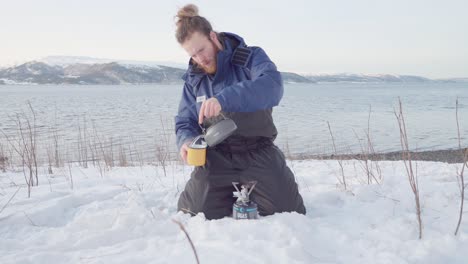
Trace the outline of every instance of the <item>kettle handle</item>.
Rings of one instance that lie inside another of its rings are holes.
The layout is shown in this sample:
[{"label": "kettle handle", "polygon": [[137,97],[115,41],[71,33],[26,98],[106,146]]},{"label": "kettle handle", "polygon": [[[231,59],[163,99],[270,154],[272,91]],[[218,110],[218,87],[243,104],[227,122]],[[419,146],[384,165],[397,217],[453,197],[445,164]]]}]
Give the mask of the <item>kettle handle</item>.
[{"label": "kettle handle", "polygon": [[224,120],[229,119],[227,118],[226,118],[224,114],[221,112],[220,113],[220,114]]},{"label": "kettle handle", "polygon": [[[206,129],[203,124],[198,124],[202,131],[202,134],[205,134],[206,130]],[[220,113],[220,114],[223,119],[224,120],[230,119],[228,118],[221,112]]]},{"label": "kettle handle", "polygon": [[205,135],[203,134],[201,134],[194,138],[190,144],[190,146],[192,146],[197,143],[198,140],[203,139],[204,139]]}]

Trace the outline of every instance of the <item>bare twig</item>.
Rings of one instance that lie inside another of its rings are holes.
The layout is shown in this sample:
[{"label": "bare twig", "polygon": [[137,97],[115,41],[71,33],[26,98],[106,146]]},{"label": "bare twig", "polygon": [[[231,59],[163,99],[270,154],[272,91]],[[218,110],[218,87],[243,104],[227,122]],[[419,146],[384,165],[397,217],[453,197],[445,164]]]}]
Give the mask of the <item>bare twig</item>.
[{"label": "bare twig", "polygon": [[37,150],[37,137],[36,114],[30,102],[31,101],[28,101],[28,105],[31,112],[33,116],[33,124],[32,128],[28,118],[26,118],[26,121],[28,125],[28,131],[30,139],[31,151],[32,158],[31,156],[31,158],[33,162],[35,171],[36,185],[37,186],[39,185],[38,174]]},{"label": "bare twig", "polygon": [[22,187],[18,187],[16,191],[10,198],[7,202],[2,208],[0,211],[0,215],[3,211],[8,205],[11,201],[16,195],[21,188]]},{"label": "bare twig", "polygon": [[185,208],[181,208],[181,210],[187,213],[189,213],[193,216],[198,215],[196,213],[190,210]]},{"label": "bare twig", "polygon": [[178,225],[180,229],[184,232],[191,246],[195,256],[196,260],[196,261],[198,264],[200,263],[196,249],[188,233],[184,227],[182,223],[174,219],[171,220]]},{"label": "bare twig", "polygon": [[71,162],[68,162],[69,175],[70,181],[70,186],[72,190],[74,189],[74,185],[72,171],[72,166]]},{"label": "bare twig", "polygon": [[[368,124],[366,136],[367,138],[367,145],[368,147],[367,154],[375,156],[376,152],[375,151],[374,145],[371,138],[370,127],[370,122],[372,109],[370,105],[369,107]],[[378,160],[373,160],[375,161],[371,161],[370,168],[371,168],[372,176],[379,185],[382,182],[383,178],[380,166]],[[378,180],[376,177],[374,173],[374,167],[373,169],[374,166],[378,177]]]},{"label": "bare twig", "polygon": [[8,158],[5,153],[3,144],[1,142],[0,145],[0,171],[6,172],[6,168],[8,163]]},{"label": "bare twig", "polygon": [[405,166],[408,179],[415,198],[416,209],[416,213],[418,222],[419,230],[419,239],[422,239],[422,221],[421,217],[420,194],[417,173],[415,173],[413,169],[411,153],[410,154],[407,132],[406,127],[401,100],[402,99],[398,98],[399,103],[399,107],[398,114],[396,110],[394,112],[398,122],[400,133],[400,141],[402,149],[402,157]]},{"label": "bare twig", "polygon": [[359,137],[355,130],[353,128],[353,131],[359,143],[361,151],[361,153],[359,156],[358,161],[362,169],[366,175],[367,177],[367,184],[372,184],[372,179],[374,179],[376,183],[380,184],[379,183],[374,174],[373,171],[372,161],[370,160],[369,153],[369,146],[367,146],[367,149],[363,146]]},{"label": "bare twig", "polygon": [[331,135],[334,152],[340,167],[340,170],[342,178],[340,179],[338,178],[339,183],[343,185],[345,190],[347,190],[346,178],[345,177],[343,165],[343,160],[338,154],[336,148],[335,141],[331,128],[330,123],[327,121],[328,126],[330,134]]},{"label": "bare twig", "polygon": [[464,172],[468,162],[468,148],[466,148],[463,153],[463,151],[461,147],[461,138],[459,125],[458,114],[458,97],[456,100],[456,119],[458,136],[459,148],[460,150],[463,154],[463,160],[462,167],[457,177],[460,188],[460,195],[461,197],[459,215],[458,220],[456,228],[454,235],[456,236],[458,233],[461,223],[463,215],[464,206],[465,188],[466,187],[464,177]]},{"label": "bare twig", "polygon": [[60,160],[59,147],[58,125],[57,124],[57,107],[55,104],[55,118],[54,127],[52,132],[53,136],[53,141],[55,161],[55,167],[59,168],[61,164]]},{"label": "bare twig", "polygon": [[122,167],[128,167],[129,165],[126,155],[126,153],[124,148],[121,143],[120,145],[119,143],[119,166]]},{"label": "bare twig", "polygon": [[16,113],[15,118],[11,117],[17,128],[17,137],[11,139],[3,130],[1,131],[9,144],[21,159],[21,165],[27,186],[28,186],[28,197],[30,197],[32,187],[39,185],[38,174],[37,149],[36,115],[30,103],[28,101],[28,105],[33,116],[33,123],[32,125],[29,117],[23,112],[22,114]]},{"label": "bare twig", "polygon": [[458,112],[458,98],[457,96],[456,103],[456,121],[457,129],[458,137],[458,141],[459,149],[462,149],[461,144],[461,140],[460,129],[459,125]]},{"label": "bare twig", "polygon": [[[156,160],[159,165],[161,165],[165,178],[167,175],[167,163],[169,158],[169,138],[172,133],[167,129],[164,123],[162,116],[160,116],[161,128],[161,130],[159,130],[159,135],[160,139],[156,144]],[[174,178],[173,180],[173,186],[174,184]]]},{"label": "bare twig", "polygon": [[[93,120],[92,122],[93,130],[94,134],[93,139],[94,137],[94,144],[93,142],[94,147],[94,151],[96,154],[97,163],[99,170],[101,178],[103,177],[103,168],[99,159],[98,156],[99,151],[98,150],[98,144],[99,144],[101,152],[101,154],[103,158],[105,157],[104,151],[102,145],[102,143],[97,132],[96,126]],[[104,161],[104,165],[106,165],[106,163],[105,158]],[[97,143],[96,141],[97,139]]]},{"label": "bare twig", "polygon": [[38,225],[34,223],[27,213],[24,211],[23,212],[23,213],[27,219],[28,219],[31,224],[31,225],[35,226],[39,226]]}]

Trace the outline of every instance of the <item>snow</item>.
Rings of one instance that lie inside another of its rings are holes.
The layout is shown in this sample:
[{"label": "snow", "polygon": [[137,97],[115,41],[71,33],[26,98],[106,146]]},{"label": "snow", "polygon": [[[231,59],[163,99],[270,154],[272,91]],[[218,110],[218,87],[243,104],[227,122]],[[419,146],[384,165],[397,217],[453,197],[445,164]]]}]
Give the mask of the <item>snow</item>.
[{"label": "snow", "polygon": [[33,75],[38,75],[42,74],[42,71],[41,70],[37,70],[33,68],[30,67],[30,65],[25,66],[27,67],[27,71]]},{"label": "snow", "polygon": [[76,75],[66,75],[63,77],[73,79],[80,78],[80,76]]},{"label": "snow", "polygon": [[186,69],[187,65],[183,63],[170,62],[166,61],[149,61],[129,60],[98,58],[82,56],[48,56],[37,60],[50,65],[66,66],[76,64],[100,64],[107,63],[116,62],[127,67],[143,67],[154,68],[158,69],[162,66]]},{"label": "snow", "polygon": [[140,71],[142,73],[148,73],[149,70],[156,69],[162,69],[161,66],[157,65],[151,66],[140,64],[124,64],[126,63],[122,64],[121,65],[129,69],[132,69]]},{"label": "snow", "polygon": [[[458,236],[453,235],[457,223],[460,198],[456,174],[461,165],[435,162],[417,162],[422,207],[423,238],[419,241],[414,199],[405,172],[404,164],[399,161],[379,161],[382,173],[382,183],[367,184],[367,176],[358,160],[343,161],[347,189],[338,183],[341,171],[337,161],[302,160],[288,162],[295,175],[307,209],[307,215],[292,213],[282,213],[253,220],[234,220],[228,217],[218,220],[206,220],[202,214],[193,217],[176,211],[177,200],[192,169],[174,162],[166,166],[166,177],[161,166],[119,167],[102,172],[97,168],[89,167],[54,168],[54,174],[47,174],[47,168],[40,168],[40,185],[32,189],[31,198],[27,198],[27,189],[24,185],[24,177],[21,171],[0,172],[0,209],[7,205],[0,215],[0,263],[196,263],[191,247],[185,235],[173,219],[183,224],[195,246],[201,263],[434,263],[466,263],[468,252],[467,219],[463,220]],[[19,187],[18,193],[7,203]]]},{"label": "snow", "polygon": [[16,82],[18,81],[2,78],[0,78],[0,80],[1,80],[7,85],[36,85],[35,83],[25,82]]},{"label": "snow", "polygon": [[49,56],[39,59],[39,61],[40,61],[50,65],[66,66],[74,64],[92,64],[107,63],[115,61],[115,60],[97,58],[82,56]]}]

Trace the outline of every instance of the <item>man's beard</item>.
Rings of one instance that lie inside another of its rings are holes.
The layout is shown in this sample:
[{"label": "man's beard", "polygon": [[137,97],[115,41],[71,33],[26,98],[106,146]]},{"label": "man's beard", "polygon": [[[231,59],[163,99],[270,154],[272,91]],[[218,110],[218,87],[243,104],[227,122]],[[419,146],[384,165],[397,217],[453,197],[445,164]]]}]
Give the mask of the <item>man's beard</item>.
[{"label": "man's beard", "polygon": [[[213,63],[211,66],[207,66],[209,67],[199,65],[205,73],[210,74],[215,74],[217,69],[217,67],[216,63]],[[216,57],[215,58],[216,60]]]},{"label": "man's beard", "polygon": [[211,65],[210,66],[206,66],[198,65],[205,73],[210,74],[215,74],[217,70],[217,60],[218,52],[221,50],[213,43],[214,42],[210,40],[211,44],[212,44],[213,48],[215,51],[215,53],[213,61],[211,61]]}]

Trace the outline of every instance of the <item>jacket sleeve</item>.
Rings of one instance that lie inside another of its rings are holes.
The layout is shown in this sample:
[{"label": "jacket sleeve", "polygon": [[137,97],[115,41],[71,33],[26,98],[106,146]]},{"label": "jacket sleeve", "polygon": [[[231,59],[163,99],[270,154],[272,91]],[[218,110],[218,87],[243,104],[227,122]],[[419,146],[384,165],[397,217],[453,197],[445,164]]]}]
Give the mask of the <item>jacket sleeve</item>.
[{"label": "jacket sleeve", "polygon": [[249,65],[251,80],[245,80],[230,86],[226,87],[219,93],[215,96],[219,101],[223,111],[234,112],[252,112],[267,109],[278,105],[283,95],[283,85],[281,75],[274,64],[269,58],[263,49],[257,47],[252,49],[253,54],[252,54]]},{"label": "jacket sleeve", "polygon": [[187,141],[192,139],[201,134],[201,129],[198,124],[198,117],[196,107],[196,98],[193,93],[193,89],[189,84],[185,83],[181,100],[179,104],[178,114],[175,118],[175,127],[177,146],[179,150],[183,144]]}]

